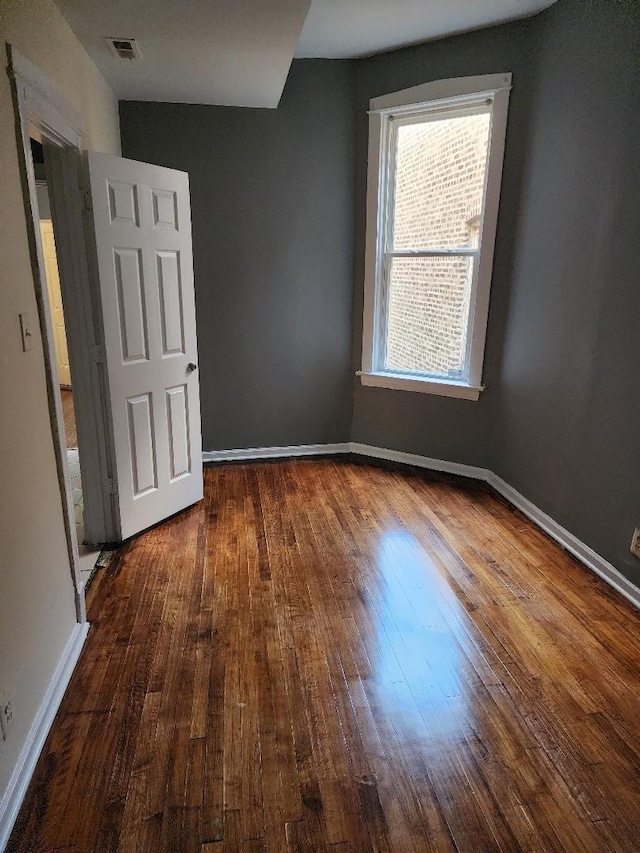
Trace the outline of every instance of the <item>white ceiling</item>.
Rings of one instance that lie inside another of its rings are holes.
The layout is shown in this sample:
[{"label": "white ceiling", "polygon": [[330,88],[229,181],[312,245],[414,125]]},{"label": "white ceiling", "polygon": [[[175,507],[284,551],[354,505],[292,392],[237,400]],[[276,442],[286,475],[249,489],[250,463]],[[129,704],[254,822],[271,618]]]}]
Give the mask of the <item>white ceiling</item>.
[{"label": "white ceiling", "polygon": [[[119,99],[262,107],[277,107],[293,56],[337,58],[362,56],[530,15],[552,4],[555,0],[129,0],[127,0],[55,0],[65,17]],[[143,57],[131,63],[114,57],[104,39],[108,37],[136,38]]]},{"label": "white ceiling", "polygon": [[551,5],[557,0],[313,0],[296,51],[296,57],[349,58],[360,57],[391,49],[532,15]]},{"label": "white ceiling", "polygon": [[[263,107],[277,106],[311,0],[55,0],[58,6],[79,39],[119,99]],[[113,57],[104,37],[136,38],[143,58],[131,62]]]}]

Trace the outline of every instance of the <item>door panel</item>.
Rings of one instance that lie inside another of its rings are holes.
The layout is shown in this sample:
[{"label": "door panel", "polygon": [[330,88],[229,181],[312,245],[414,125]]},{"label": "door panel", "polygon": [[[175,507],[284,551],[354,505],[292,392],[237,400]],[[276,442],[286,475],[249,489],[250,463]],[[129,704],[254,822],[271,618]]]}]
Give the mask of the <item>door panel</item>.
[{"label": "door panel", "polygon": [[153,211],[153,218],[154,228],[178,231],[177,197],[174,192],[160,189],[152,189]]},{"label": "door panel", "polygon": [[161,321],[163,353],[165,357],[178,354],[184,354],[185,347],[184,340],[184,323],[182,289],[180,275],[179,252],[157,252],[157,267]]},{"label": "door panel", "polygon": [[134,499],[157,489],[157,471],[155,461],[155,449],[156,445],[153,427],[152,404],[151,393],[127,399],[129,419],[129,441],[131,452],[131,458]]},{"label": "door panel", "polygon": [[109,212],[112,223],[117,222],[138,226],[140,225],[138,209],[137,194],[137,186],[133,184],[114,181],[108,181]]},{"label": "door panel", "polygon": [[197,361],[188,175],[174,170],[89,152],[88,163],[91,190],[116,471],[116,488],[122,538],[127,538],[202,498],[203,494],[198,375],[188,365]]},{"label": "door panel", "polygon": [[142,252],[136,249],[114,249],[114,264],[118,302],[118,310],[120,325],[123,362],[148,360],[148,346],[147,317],[142,280]]},{"label": "door panel", "polygon": [[188,412],[188,391],[186,384],[175,388],[167,389],[166,393],[167,413],[167,418],[169,429],[169,444],[171,468],[171,480],[176,479],[190,473],[190,458]]}]

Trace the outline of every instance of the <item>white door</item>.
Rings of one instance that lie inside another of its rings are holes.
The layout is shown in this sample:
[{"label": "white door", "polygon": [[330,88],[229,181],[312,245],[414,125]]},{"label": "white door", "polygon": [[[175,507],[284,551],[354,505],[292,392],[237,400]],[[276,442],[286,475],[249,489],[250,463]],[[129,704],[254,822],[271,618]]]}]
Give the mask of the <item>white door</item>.
[{"label": "white door", "polygon": [[203,485],[189,186],[187,173],[135,161],[89,152],[88,162],[100,292],[116,472],[114,484],[123,540],[203,498]]},{"label": "white door", "polygon": [[71,382],[68,351],[60,283],[52,220],[40,220],[42,245],[45,265],[46,279],[53,324],[55,350],[59,385],[71,387]]}]

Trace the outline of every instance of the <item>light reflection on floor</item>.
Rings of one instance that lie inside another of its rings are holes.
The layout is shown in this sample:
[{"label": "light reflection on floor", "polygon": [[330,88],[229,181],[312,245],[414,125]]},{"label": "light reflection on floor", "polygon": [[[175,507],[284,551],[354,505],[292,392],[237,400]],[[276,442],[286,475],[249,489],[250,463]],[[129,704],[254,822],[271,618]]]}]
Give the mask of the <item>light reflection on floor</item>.
[{"label": "light reflection on floor", "polygon": [[[441,602],[448,583],[417,539],[403,529],[383,532],[376,550],[377,583],[367,590],[367,603],[377,627],[374,637],[366,645],[372,666],[371,685],[377,699],[393,717],[395,730],[405,738],[428,738],[432,741],[449,741],[461,732],[451,704],[464,706],[466,701],[473,703],[474,696],[467,677],[469,662],[435,601]],[[461,608],[454,595],[448,597],[453,614],[459,617]]]}]

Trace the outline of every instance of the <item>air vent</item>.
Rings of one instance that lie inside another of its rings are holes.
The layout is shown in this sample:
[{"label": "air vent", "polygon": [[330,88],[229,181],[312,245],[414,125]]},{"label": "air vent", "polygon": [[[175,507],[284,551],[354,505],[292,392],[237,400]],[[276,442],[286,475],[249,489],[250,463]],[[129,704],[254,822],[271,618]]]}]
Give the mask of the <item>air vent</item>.
[{"label": "air vent", "polygon": [[123,38],[107,37],[106,40],[113,55],[121,59],[132,61],[141,58],[141,52],[135,39],[129,38]]}]

